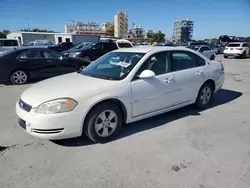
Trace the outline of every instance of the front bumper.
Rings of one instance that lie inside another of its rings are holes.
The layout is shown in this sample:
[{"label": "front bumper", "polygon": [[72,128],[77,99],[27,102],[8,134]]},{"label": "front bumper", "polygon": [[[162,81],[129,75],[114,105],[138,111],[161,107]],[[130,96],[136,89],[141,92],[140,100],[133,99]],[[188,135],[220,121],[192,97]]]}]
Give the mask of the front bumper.
[{"label": "front bumper", "polygon": [[36,137],[45,139],[54,140],[69,138],[81,136],[82,132],[83,122],[83,114],[73,110],[73,111],[69,112],[54,114],[44,114],[36,113],[34,109],[31,109],[30,113],[21,108],[18,102],[16,104],[16,113],[18,117],[18,124],[23,130],[31,135]]}]

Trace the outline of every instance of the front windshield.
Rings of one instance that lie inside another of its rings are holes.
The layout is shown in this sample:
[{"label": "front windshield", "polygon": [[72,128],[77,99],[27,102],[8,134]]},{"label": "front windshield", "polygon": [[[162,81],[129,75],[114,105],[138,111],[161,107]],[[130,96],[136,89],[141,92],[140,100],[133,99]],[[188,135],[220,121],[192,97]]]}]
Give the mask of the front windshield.
[{"label": "front windshield", "polygon": [[133,68],[145,54],[144,53],[124,52],[111,52],[107,54],[98,59],[87,67],[81,72],[81,74],[93,77],[112,80],[121,80],[125,78]]}]

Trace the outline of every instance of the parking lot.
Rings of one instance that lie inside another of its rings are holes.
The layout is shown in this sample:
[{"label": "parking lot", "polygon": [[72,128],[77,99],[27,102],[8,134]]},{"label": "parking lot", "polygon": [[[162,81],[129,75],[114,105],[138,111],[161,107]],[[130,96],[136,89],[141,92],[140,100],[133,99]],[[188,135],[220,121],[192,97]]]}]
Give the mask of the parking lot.
[{"label": "parking lot", "polygon": [[226,78],[223,89],[217,93],[209,109],[202,111],[191,106],[152,118],[124,126],[118,138],[106,144],[94,144],[85,137],[64,140],[55,142],[35,138],[29,135],[17,126],[17,121],[15,111],[15,104],[20,94],[31,84],[22,86],[0,85],[0,188],[6,188],[75,187],[98,188],[104,187],[111,188],[145,188],[149,187],[170,188],[188,187],[193,188],[215,188],[224,187],[231,188],[235,187],[250,188],[250,115],[249,111],[250,103],[250,58],[244,59],[223,59],[220,54],[216,59],[222,59],[225,68]]}]

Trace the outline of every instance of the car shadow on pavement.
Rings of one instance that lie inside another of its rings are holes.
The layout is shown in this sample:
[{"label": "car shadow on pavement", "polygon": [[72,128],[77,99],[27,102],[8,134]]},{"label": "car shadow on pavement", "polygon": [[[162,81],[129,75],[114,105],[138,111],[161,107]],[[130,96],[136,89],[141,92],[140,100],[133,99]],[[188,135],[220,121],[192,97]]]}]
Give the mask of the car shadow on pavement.
[{"label": "car shadow on pavement", "polygon": [[[175,121],[182,118],[189,116],[197,116],[201,114],[199,113],[205,110],[199,109],[198,109],[192,105],[189,105],[189,106],[169,112],[153,117],[143,120],[129,124],[125,125],[122,129],[118,136],[111,141],[112,142],[134,134],[158,127],[164,125],[169,122]],[[242,93],[235,91],[224,89],[222,89],[216,93],[213,100],[206,110],[209,109],[228,103],[238,98],[242,95]],[[84,146],[94,144],[92,141],[85,136],[84,136],[76,138],[68,139],[67,139],[56,141],[52,141],[55,143],[59,145],[69,147]]]}]

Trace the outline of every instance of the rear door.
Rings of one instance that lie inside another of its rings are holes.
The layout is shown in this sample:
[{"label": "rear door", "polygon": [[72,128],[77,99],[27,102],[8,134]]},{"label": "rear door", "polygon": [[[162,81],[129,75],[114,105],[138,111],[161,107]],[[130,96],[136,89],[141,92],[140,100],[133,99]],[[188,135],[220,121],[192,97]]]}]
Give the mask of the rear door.
[{"label": "rear door", "polygon": [[43,49],[45,50],[40,50],[41,55],[45,62],[45,67],[43,71],[43,74],[48,75],[48,77],[50,77],[55,76],[60,74],[60,57],[63,55],[60,53],[55,51],[49,50]]},{"label": "rear door", "polygon": [[205,75],[205,70],[204,70],[206,63],[206,61],[197,55],[191,52],[185,51],[171,51],[170,54],[171,67],[171,71],[174,72],[175,82],[175,105],[176,105],[189,102],[195,99],[201,86],[204,82],[206,78]]}]

